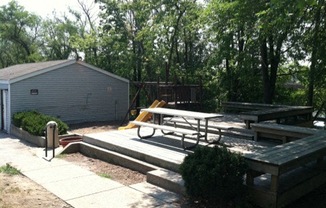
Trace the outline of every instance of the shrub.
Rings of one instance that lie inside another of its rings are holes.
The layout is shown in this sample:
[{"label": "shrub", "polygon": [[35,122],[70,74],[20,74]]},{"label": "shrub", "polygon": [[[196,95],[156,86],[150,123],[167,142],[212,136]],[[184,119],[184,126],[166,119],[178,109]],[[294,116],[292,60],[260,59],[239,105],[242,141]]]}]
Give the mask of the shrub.
[{"label": "shrub", "polygon": [[16,127],[20,127],[22,126],[22,122],[24,118],[29,117],[35,115],[39,115],[39,113],[35,111],[25,111],[23,112],[19,112],[14,114],[13,117],[13,123]]},{"label": "shrub", "polygon": [[61,134],[66,134],[68,129],[68,125],[60,120],[54,117],[42,114],[35,111],[28,111],[24,112],[19,112],[14,114],[13,119],[13,124],[18,127],[19,127],[33,135],[40,136],[45,136],[44,130],[45,132],[46,124],[50,121],[54,121],[58,124],[57,129],[58,127],[58,133]]},{"label": "shrub", "polygon": [[185,186],[188,196],[196,200],[201,199],[205,200],[210,204],[220,204],[225,205],[239,198],[239,196],[244,196],[245,190],[243,182],[245,173],[247,169],[247,165],[243,157],[238,154],[231,152],[224,147],[223,148],[217,147],[212,148],[208,147],[197,147],[193,154],[186,156],[180,167],[180,172],[185,182]]}]

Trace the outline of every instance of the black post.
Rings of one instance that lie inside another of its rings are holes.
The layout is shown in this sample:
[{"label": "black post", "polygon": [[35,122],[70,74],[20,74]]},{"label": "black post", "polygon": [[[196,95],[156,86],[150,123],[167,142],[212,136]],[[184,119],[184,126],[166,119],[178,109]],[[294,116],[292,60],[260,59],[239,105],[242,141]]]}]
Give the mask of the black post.
[{"label": "black post", "polygon": [[55,136],[56,126],[54,123],[53,132],[53,159],[55,156]]},{"label": "black post", "polygon": [[48,140],[47,135],[47,128],[46,126],[45,133],[45,156],[47,159],[47,152],[48,148],[47,144]]}]

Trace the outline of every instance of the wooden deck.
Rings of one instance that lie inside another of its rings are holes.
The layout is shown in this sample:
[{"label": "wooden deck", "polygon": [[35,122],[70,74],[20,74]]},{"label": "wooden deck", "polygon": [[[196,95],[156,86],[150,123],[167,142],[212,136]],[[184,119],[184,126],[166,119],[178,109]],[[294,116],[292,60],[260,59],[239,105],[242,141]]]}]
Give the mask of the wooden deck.
[{"label": "wooden deck", "polygon": [[[249,190],[255,202],[265,207],[280,207],[295,200],[300,196],[309,192],[326,182],[326,170],[321,162],[320,158],[326,155],[326,142],[325,133],[320,136],[312,135],[318,138],[308,137],[281,145],[267,141],[257,141],[240,138],[234,134],[229,135],[223,135],[221,142],[232,151],[244,154],[251,168],[246,177]],[[170,170],[175,172],[179,172],[179,166],[187,155],[192,151],[183,149],[180,145],[180,137],[172,135],[164,135],[158,131],[153,137],[146,140],[140,140],[137,135],[137,129],[129,129],[131,130],[103,132],[85,135],[84,141],[91,144],[126,155],[162,168]],[[243,122],[237,117],[233,115],[227,115],[216,122],[226,124],[240,130],[247,130]],[[193,144],[197,141],[190,136],[185,140],[189,145]],[[219,136],[215,134],[209,134],[209,139],[213,139]],[[208,145],[203,139],[198,145]],[[149,127],[148,132],[152,131]]]},{"label": "wooden deck", "polygon": [[[115,151],[134,158],[139,159],[157,166],[178,172],[179,166],[183,161],[184,157],[193,150],[184,151],[180,144],[180,136],[172,135],[164,135],[159,131],[151,138],[144,140],[139,139],[137,135],[137,128],[128,130],[103,132],[84,135],[84,141],[86,142],[106,149]],[[253,152],[259,150],[267,148],[265,147],[275,146],[275,143],[267,143],[264,141],[260,142],[256,142],[252,140],[244,139],[240,136],[232,137],[228,135],[223,135],[220,142],[227,146],[233,151],[243,153]],[[189,136],[185,140],[187,146],[196,143],[196,137]],[[217,134],[209,134],[209,140],[216,140],[220,136]],[[144,134],[153,132],[150,128],[143,128]],[[207,142],[202,138],[199,143],[199,145],[207,145]]]},{"label": "wooden deck", "polygon": [[[131,130],[118,131],[114,131],[98,133],[90,134],[85,135],[84,141],[91,144],[110,150],[112,150],[123,154],[163,168],[178,172],[179,166],[188,152],[183,150],[180,145],[180,138],[173,138],[173,136],[163,136],[159,131],[156,135],[149,139],[143,140],[139,139],[137,135],[137,129],[129,129]],[[193,142],[191,140],[185,142]],[[149,128],[147,132],[150,132]]]}]

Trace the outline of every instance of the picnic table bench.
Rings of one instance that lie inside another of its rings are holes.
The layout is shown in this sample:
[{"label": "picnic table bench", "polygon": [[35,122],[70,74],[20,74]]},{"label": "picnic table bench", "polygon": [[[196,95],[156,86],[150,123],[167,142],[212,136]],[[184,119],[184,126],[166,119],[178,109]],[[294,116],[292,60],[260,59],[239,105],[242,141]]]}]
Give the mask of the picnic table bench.
[{"label": "picnic table bench", "polygon": [[[156,124],[145,122],[135,121],[130,122],[138,126],[139,126],[137,132],[139,138],[144,139],[150,138],[155,134],[155,130],[158,129],[160,129],[161,130],[163,134],[169,134],[180,133],[182,136],[181,141],[181,145],[184,149],[188,149],[189,148],[185,146],[184,141],[185,135],[197,135],[197,137],[199,136],[197,131],[193,130],[186,129],[182,128],[176,128],[172,126],[169,126]],[[151,134],[143,136],[140,133],[140,126],[152,128],[153,130],[153,132]],[[198,138],[195,145],[198,145],[199,141],[199,139]]]},{"label": "picnic table bench", "polygon": [[[182,118],[176,117],[165,117],[164,119],[164,123],[167,125],[171,125],[175,127],[184,128],[193,128],[197,125],[197,121],[195,120],[186,120]],[[207,127],[207,132],[212,134],[216,134],[219,135],[218,139],[211,142],[207,140],[205,141],[208,143],[218,143],[220,140],[222,136],[222,130],[225,131],[231,130],[234,128],[231,126],[218,123],[210,124],[208,122]],[[200,126],[200,131],[203,132],[205,131],[205,126]],[[209,120],[212,121],[214,121],[214,119]]]},{"label": "picnic table bench", "polygon": [[268,138],[272,139],[281,140],[283,144],[284,143],[289,142],[289,140],[294,139],[298,139],[306,137],[317,133],[318,131],[317,129],[302,127],[278,124],[264,123],[255,123],[250,125],[254,133],[254,140],[257,141],[261,138]]},{"label": "picnic table bench", "polygon": [[308,122],[312,121],[312,119],[313,107],[309,106],[297,106],[289,107],[291,106],[288,107],[276,108],[261,110],[245,112],[241,113],[240,116],[244,121],[248,129],[250,128],[250,124],[253,123],[258,123],[262,121],[275,120],[276,120],[276,123],[280,123],[281,119],[289,120],[289,119],[301,121],[299,120],[302,119],[302,122]]},{"label": "picnic table bench", "polygon": [[248,187],[250,195],[257,204],[262,207],[281,207],[295,200],[320,186],[326,182],[326,173],[324,157],[326,154],[326,135],[325,130],[311,136],[280,145],[261,151],[244,155],[244,157],[248,164],[249,169],[246,175],[246,184]]}]

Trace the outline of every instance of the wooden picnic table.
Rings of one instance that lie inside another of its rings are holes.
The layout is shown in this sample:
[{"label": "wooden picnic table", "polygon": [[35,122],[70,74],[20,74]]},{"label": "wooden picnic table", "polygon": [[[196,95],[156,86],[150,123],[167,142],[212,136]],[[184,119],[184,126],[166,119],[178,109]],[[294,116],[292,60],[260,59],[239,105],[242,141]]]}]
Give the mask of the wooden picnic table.
[{"label": "wooden picnic table", "polygon": [[[220,114],[190,111],[165,108],[147,108],[141,110],[146,112],[153,113],[153,123],[139,122],[132,122],[138,126],[138,136],[141,138],[148,138],[153,136],[155,132],[155,129],[160,129],[164,134],[173,133],[178,133],[182,134],[181,146],[185,149],[189,149],[195,147],[199,142],[200,138],[204,138],[207,143],[208,125],[208,120],[224,116]],[[176,118],[181,118],[187,123],[190,128],[172,127],[164,124],[169,121],[164,119],[164,117]],[[192,146],[186,147],[184,143],[184,136],[188,134],[191,135],[196,135],[197,139],[196,143]],[[140,130],[141,126],[153,128],[153,132],[151,135],[143,136],[140,135]],[[159,116],[159,121],[158,124],[155,120],[156,116]],[[197,124],[195,124],[188,120],[195,120]],[[202,126],[204,126],[204,132],[200,131]],[[168,133],[163,132],[168,130]]]}]

